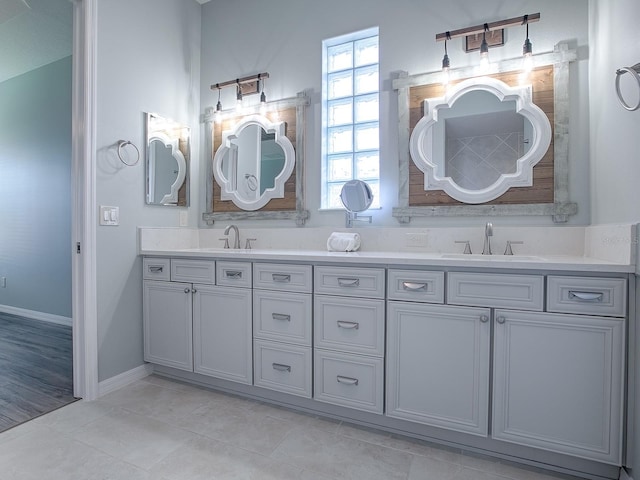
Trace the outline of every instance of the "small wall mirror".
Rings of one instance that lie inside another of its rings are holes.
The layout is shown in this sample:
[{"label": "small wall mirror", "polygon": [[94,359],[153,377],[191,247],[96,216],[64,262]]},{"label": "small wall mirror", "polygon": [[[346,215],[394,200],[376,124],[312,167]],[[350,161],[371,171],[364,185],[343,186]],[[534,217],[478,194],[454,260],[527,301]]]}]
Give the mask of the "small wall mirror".
[{"label": "small wall mirror", "polygon": [[464,203],[477,204],[495,199],[512,187],[533,185],[533,168],[546,154],[551,142],[551,125],[545,113],[532,102],[531,87],[511,87],[497,79],[486,77],[466,79],[448,90],[444,97],[424,100],[424,115],[417,123],[410,138],[410,149],[411,157],[418,168],[424,172],[424,190],[443,190],[451,197]]},{"label": "small wall mirror", "polygon": [[346,227],[352,227],[355,221],[367,221],[371,224],[371,216],[359,216],[358,213],[365,211],[372,205],[373,199],[373,195],[371,187],[365,182],[360,180],[349,180],[342,186],[340,197],[343,204],[347,210],[346,219]]},{"label": "small wall mirror", "polygon": [[188,180],[190,153],[190,128],[152,113],[146,113],[146,167],[147,171],[146,184],[146,203],[152,205],[175,206],[189,206]]},{"label": "small wall mirror", "polygon": [[295,165],[295,152],[292,144],[285,135],[285,122],[273,123],[261,115],[252,115],[242,119],[233,129],[222,132],[222,143],[216,152],[213,161],[213,172],[216,181],[221,188],[221,200],[230,200],[237,206],[245,210],[253,211],[262,208],[273,198],[283,198],[285,183],[292,173]]}]

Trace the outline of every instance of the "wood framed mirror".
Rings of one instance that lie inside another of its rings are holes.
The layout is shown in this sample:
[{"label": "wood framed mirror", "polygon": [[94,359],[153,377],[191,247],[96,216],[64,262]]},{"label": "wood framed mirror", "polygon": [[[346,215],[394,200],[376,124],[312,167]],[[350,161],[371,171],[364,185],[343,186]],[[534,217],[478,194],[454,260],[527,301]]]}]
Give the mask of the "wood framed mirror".
[{"label": "wood framed mirror", "polygon": [[[416,164],[410,152],[410,138],[416,126],[425,115],[424,108],[425,100],[445,96],[445,87],[441,84],[442,75],[441,71],[411,76],[403,72],[393,82],[393,87],[398,91],[399,137],[399,191],[398,206],[393,209],[393,215],[400,223],[409,223],[412,217],[437,216],[463,216],[500,215],[551,216],[554,222],[566,222],[570,215],[577,213],[577,204],[570,201],[568,183],[569,63],[577,59],[576,50],[570,50],[566,44],[558,44],[553,52],[535,56],[535,68],[525,79],[521,74],[521,59],[506,60],[494,65],[494,72],[486,76],[500,81],[512,87],[530,86],[533,103],[539,107],[549,119],[552,131],[552,140],[547,152],[534,166],[531,186],[513,186],[493,200],[482,199],[480,203],[464,203],[465,197],[454,198],[441,187],[435,190],[425,190],[425,174]],[[452,83],[458,83],[477,75],[475,66],[451,71]]]},{"label": "wood framed mirror", "polygon": [[[204,116],[205,132],[205,146],[209,156],[207,175],[207,207],[201,218],[210,226],[217,220],[268,219],[276,220],[287,219],[295,221],[298,226],[303,226],[310,213],[304,207],[304,132],[306,108],[309,104],[309,99],[303,91],[293,98],[270,102],[264,115],[259,115],[259,106],[249,107],[240,115],[226,111],[221,123],[215,123],[213,108],[208,108]],[[251,160],[244,165],[238,154],[249,151]],[[239,146],[238,139],[245,145],[251,143],[255,146],[245,149]],[[262,153],[258,162],[256,151],[265,151],[264,163]]]}]

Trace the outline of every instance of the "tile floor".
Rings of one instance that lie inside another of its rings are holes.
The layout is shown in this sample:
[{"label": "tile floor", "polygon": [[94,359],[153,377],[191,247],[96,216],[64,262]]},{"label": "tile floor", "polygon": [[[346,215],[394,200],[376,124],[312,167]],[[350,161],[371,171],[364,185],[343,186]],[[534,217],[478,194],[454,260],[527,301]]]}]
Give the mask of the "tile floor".
[{"label": "tile floor", "polygon": [[261,403],[173,382],[154,375],[92,402],[79,401],[0,434],[0,480],[62,479],[67,480],[198,480],[202,479],[319,480],[343,479],[364,480],[549,480],[564,478],[527,470],[489,459],[460,454],[453,451],[336,421],[318,418]]}]

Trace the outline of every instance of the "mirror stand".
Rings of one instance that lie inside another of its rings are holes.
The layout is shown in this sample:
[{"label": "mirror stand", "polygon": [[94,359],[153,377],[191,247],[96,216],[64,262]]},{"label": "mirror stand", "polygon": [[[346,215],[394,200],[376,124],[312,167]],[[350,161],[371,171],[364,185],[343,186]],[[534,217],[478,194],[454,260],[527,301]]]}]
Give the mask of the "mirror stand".
[{"label": "mirror stand", "polygon": [[357,212],[347,211],[345,214],[345,226],[348,228],[352,228],[355,222],[365,222],[371,224],[372,222],[372,215],[361,215]]}]

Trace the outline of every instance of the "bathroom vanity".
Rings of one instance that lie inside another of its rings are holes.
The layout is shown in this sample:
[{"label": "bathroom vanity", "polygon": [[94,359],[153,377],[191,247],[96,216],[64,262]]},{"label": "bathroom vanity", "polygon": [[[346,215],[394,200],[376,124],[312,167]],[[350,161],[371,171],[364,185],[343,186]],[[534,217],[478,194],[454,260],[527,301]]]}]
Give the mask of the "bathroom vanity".
[{"label": "bathroom vanity", "polygon": [[154,364],[157,373],[258,399],[477,452],[570,473],[615,478],[624,456],[626,365],[630,290],[634,290],[633,266],[578,257],[480,256],[378,252],[335,253],[323,251],[198,249],[143,250],[145,360]]}]

